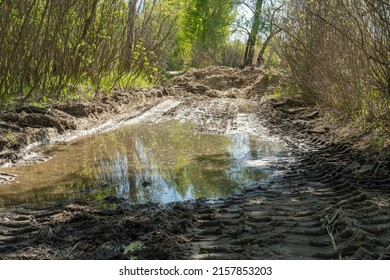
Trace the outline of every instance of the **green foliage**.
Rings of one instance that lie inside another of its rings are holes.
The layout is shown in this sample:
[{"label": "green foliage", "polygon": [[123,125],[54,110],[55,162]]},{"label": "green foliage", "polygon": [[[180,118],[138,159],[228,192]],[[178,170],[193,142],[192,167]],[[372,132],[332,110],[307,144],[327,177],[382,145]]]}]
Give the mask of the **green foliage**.
[{"label": "green foliage", "polygon": [[230,25],[233,21],[234,9],[233,1],[203,0],[187,0],[186,4],[183,6],[184,10],[181,14],[179,21],[179,28],[176,39],[176,47],[174,54],[186,65],[198,66],[199,67],[220,62],[222,51],[228,39]]},{"label": "green foliage", "polygon": [[44,102],[49,100],[70,99],[80,95],[80,87],[83,94],[95,96],[116,86],[129,86],[150,84],[156,82],[165,62],[166,54],[176,30],[175,25],[177,17],[174,13],[178,0],[145,0],[137,15],[136,44],[134,55],[127,56],[128,43],[127,36],[129,18],[128,9],[128,1],[118,0],[109,1],[97,0],[76,1],[38,0],[17,0],[13,1],[3,1],[0,7],[0,73],[0,103],[6,104],[13,99]]},{"label": "green foliage", "polygon": [[383,148],[385,144],[385,140],[384,142],[383,138],[379,137],[374,137],[371,141],[371,147],[376,150],[379,150]]},{"label": "green foliage", "polygon": [[118,52],[118,47],[110,41],[119,38],[120,34],[116,31],[123,19],[118,17],[121,1],[117,0],[110,4],[98,0],[76,1],[15,0],[17,1],[4,1],[0,7],[0,16],[2,23],[0,46],[1,53],[0,62],[4,67],[0,70],[0,97],[3,101],[12,96],[21,96],[27,99],[61,98],[82,82],[88,79],[98,82],[98,77],[105,71],[111,70],[114,65],[113,55]]},{"label": "green foliage", "polygon": [[13,148],[18,149],[21,147],[19,146],[23,146],[23,143],[22,142],[24,141],[23,137],[22,137],[16,132],[11,131],[7,131],[3,136],[7,139],[8,143],[8,147],[9,146]]},{"label": "green foliage", "polygon": [[239,67],[243,65],[243,60],[245,49],[245,43],[239,40],[235,40],[227,42],[223,49],[221,56],[221,64],[225,66],[234,67]]},{"label": "green foliage", "polygon": [[265,62],[264,66],[266,70],[274,73],[278,71],[280,67],[281,63],[281,59],[280,55],[276,50],[277,46],[281,44],[281,43],[282,42],[278,41],[278,38],[274,38],[272,42],[270,44],[265,50],[263,57],[264,57]]},{"label": "green foliage", "polygon": [[285,98],[289,98],[296,99],[302,97],[302,93],[301,89],[298,85],[294,84],[289,84],[287,85],[281,85],[277,87],[273,88],[273,92],[274,98],[278,99]]},{"label": "green foliage", "polygon": [[138,75],[135,76],[134,74],[130,73],[123,75],[119,78],[118,85],[122,86],[124,88],[130,85],[136,87],[152,87],[156,85],[153,81],[150,80],[150,77],[144,74]]},{"label": "green foliage", "polygon": [[124,254],[127,255],[129,253],[134,253],[138,251],[142,250],[143,246],[143,244],[139,241],[134,241],[136,242],[132,242],[128,244],[128,245],[124,247]]}]

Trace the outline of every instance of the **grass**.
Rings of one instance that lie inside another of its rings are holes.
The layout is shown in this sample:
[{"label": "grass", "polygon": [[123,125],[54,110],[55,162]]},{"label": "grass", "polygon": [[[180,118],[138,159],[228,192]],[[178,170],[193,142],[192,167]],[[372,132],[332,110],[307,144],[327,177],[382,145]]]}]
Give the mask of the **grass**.
[{"label": "grass", "polygon": [[374,137],[371,141],[371,146],[376,150],[381,150],[384,146],[384,139],[380,137]]},{"label": "grass", "polygon": [[289,85],[281,85],[274,88],[273,87],[273,92],[274,98],[279,100],[283,98],[285,98],[298,99],[302,97],[301,89],[296,85],[291,84]]},{"label": "grass", "polygon": [[[131,72],[120,75],[116,72],[113,71],[95,79],[87,77],[77,80],[71,79],[64,87],[57,89],[53,89],[47,88],[45,91],[36,89],[28,100],[24,103],[24,98],[25,92],[28,92],[28,88],[21,92],[19,96],[14,96],[4,97],[0,102],[0,104],[3,110],[11,110],[16,107],[24,105],[31,105],[39,107],[45,107],[57,101],[64,102],[70,102],[74,100],[84,100],[93,99],[103,95],[107,95],[111,94],[113,89],[117,87],[123,90],[134,87],[154,87],[156,84],[153,77],[151,77],[144,73],[137,75]],[[56,77],[52,77],[53,81]]]},{"label": "grass", "polygon": [[155,86],[155,83],[151,81],[152,79],[145,74],[141,73],[140,75],[133,75],[135,74],[130,72],[124,74],[119,77],[118,73],[112,72],[103,77],[101,80],[100,84],[100,88],[104,91],[109,91],[116,86],[119,86],[120,88],[137,87],[151,87]]},{"label": "grass", "polygon": [[3,135],[8,141],[8,145],[17,149],[22,145],[21,140],[18,134],[14,132],[8,131]]}]

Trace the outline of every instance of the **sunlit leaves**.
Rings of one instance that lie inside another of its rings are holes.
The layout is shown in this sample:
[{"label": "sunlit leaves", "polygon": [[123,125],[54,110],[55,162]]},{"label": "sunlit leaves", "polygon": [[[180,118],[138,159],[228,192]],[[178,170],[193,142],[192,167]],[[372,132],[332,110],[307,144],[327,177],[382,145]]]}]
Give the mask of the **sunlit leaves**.
[{"label": "sunlit leaves", "polygon": [[188,0],[181,18],[178,34],[176,47],[178,50],[177,54],[183,59],[184,63],[199,66],[203,66],[218,62],[220,59],[222,47],[224,46],[228,38],[230,25],[233,19],[233,1],[201,0]]},{"label": "sunlit leaves", "polygon": [[[72,99],[80,94],[80,87],[98,95],[102,88],[110,90],[121,80],[131,81],[124,86],[131,86],[138,76],[145,76],[152,80],[156,80],[160,68],[165,65],[167,54],[174,35],[177,16],[175,12],[180,4],[179,0],[144,0],[137,17],[137,44],[142,44],[142,47],[137,47],[134,59],[127,64],[123,63],[129,57],[125,51],[127,47],[128,10],[128,2],[121,0],[106,1],[100,0],[73,1],[53,0],[16,0],[14,1],[3,1],[0,7],[0,83],[0,101],[8,102],[10,98],[20,97],[35,101],[41,101],[45,96],[54,99]],[[120,78],[132,76],[133,80]]]}]

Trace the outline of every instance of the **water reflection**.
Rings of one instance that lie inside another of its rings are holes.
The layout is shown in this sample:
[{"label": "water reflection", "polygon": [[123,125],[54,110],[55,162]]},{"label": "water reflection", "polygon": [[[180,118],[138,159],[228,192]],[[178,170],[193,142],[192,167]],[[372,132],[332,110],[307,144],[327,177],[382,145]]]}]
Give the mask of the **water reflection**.
[{"label": "water reflection", "polygon": [[[192,199],[202,197],[213,198],[226,197],[253,183],[266,178],[268,174],[260,167],[252,168],[247,161],[255,161],[275,153],[280,153],[281,148],[265,141],[258,141],[247,134],[213,135],[196,133],[191,124],[170,121],[166,123],[155,125],[139,124],[126,127],[98,136],[89,136],[71,144],[54,147],[49,151],[56,156],[47,163],[13,168],[12,172],[18,173],[18,181],[0,188],[0,204],[6,205],[38,201],[53,201],[70,197],[91,200],[102,199],[109,195],[114,195],[133,202],[155,201],[164,203]],[[11,188],[18,191],[10,192]]]},{"label": "water reflection", "polygon": [[247,133],[236,133],[234,134],[229,134],[226,136],[230,139],[230,144],[228,146],[228,150],[230,157],[238,161],[246,159],[247,157],[251,157],[251,153],[252,149],[251,150],[250,135]]},{"label": "water reflection", "polygon": [[128,159],[126,154],[121,154],[117,151],[113,160],[103,159],[99,160],[99,172],[97,172],[102,182],[109,182],[113,185],[115,185],[117,190],[117,194],[123,197],[129,196],[130,185],[128,163]]},{"label": "water reflection", "polygon": [[245,182],[247,175],[245,171],[244,162],[245,159],[250,159],[251,157],[250,138],[250,134],[231,134],[227,136],[230,138],[230,143],[228,146],[228,151],[230,156],[233,160],[230,165],[230,168],[226,172],[227,175],[230,176],[230,179],[238,184]]}]

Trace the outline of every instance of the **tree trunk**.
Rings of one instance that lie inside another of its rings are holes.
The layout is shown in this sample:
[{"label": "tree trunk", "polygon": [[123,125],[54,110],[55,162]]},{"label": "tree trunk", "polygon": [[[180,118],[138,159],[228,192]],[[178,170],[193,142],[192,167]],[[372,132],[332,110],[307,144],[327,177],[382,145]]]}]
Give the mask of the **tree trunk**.
[{"label": "tree trunk", "polygon": [[261,49],[258,55],[256,62],[256,67],[259,67],[262,63],[264,60],[264,55],[266,48],[267,48],[270,41],[272,39],[273,35],[274,34],[270,33],[267,38],[263,44]]},{"label": "tree trunk", "polygon": [[259,67],[262,63],[264,60],[264,55],[265,51],[267,48],[272,38],[282,31],[280,29],[275,32],[273,31],[273,27],[271,24],[271,29],[270,33],[263,44],[256,61],[256,67]]},{"label": "tree trunk", "polygon": [[129,66],[130,66],[132,59],[132,55],[134,50],[135,44],[136,25],[137,9],[137,0],[130,0],[128,6],[129,4],[128,11],[128,27],[126,53],[126,57],[125,59],[128,65]]},{"label": "tree trunk", "polygon": [[245,52],[244,61],[244,66],[249,66],[253,64],[253,60],[254,56],[257,37],[259,31],[260,25],[260,18],[263,2],[263,0],[257,0],[256,3],[255,12],[253,17],[253,21],[251,31],[249,35]]}]

